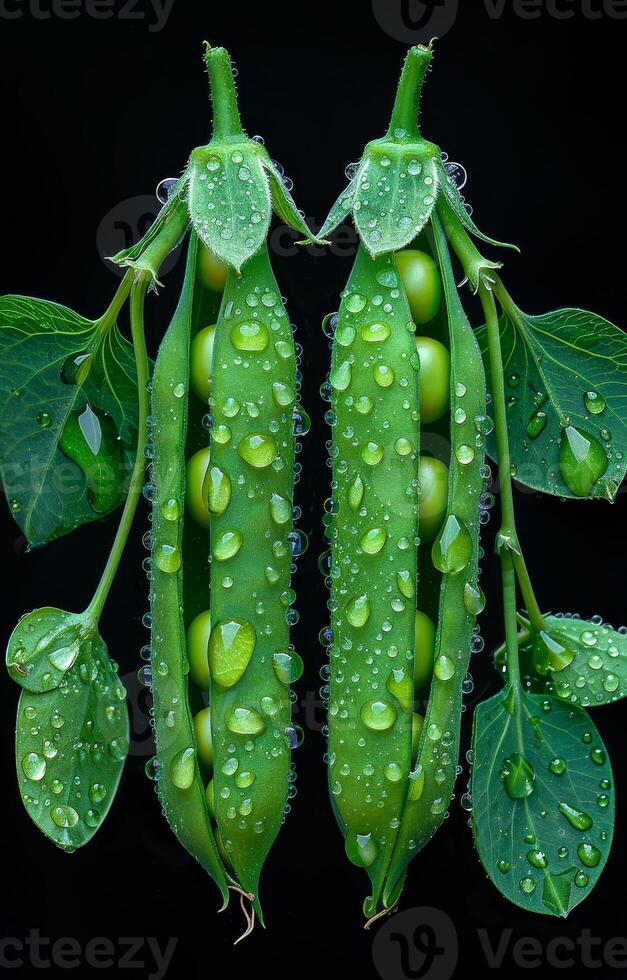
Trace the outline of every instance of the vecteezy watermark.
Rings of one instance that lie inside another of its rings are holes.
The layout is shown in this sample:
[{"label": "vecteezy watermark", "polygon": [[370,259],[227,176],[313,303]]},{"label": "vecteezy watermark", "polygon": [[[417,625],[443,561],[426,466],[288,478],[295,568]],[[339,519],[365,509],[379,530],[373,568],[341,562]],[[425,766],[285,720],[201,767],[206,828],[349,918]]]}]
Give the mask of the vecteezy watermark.
[{"label": "vecteezy watermark", "polygon": [[[381,28],[391,37],[404,43],[425,43],[434,37],[443,38],[455,24],[459,10],[459,0],[377,0],[372,0],[375,19]],[[512,14],[522,20],[532,21],[545,17],[559,21],[570,20],[577,17],[593,21],[604,19],[627,20],[627,0],[483,0],[473,5],[474,10],[483,11],[489,20],[500,20],[504,15]]]},{"label": "vecteezy watermark", "polygon": [[[121,277],[125,274],[126,269],[107,261],[113,256],[137,243],[146,233],[154,221],[162,206],[154,194],[143,194],[127,198],[113,206],[102,219],[96,232],[96,245],[100,256],[106,263],[107,267]],[[160,271],[161,275],[166,275],[176,264],[180,255],[180,249],[176,249],[165,260]]]},{"label": "vecteezy watermark", "polygon": [[167,974],[178,942],[177,938],[169,937],[163,947],[156,937],[121,937],[114,939],[103,937],[95,937],[84,942],[72,937],[51,938],[42,935],[38,929],[31,929],[26,937],[0,937],[0,970],[21,969],[25,966],[46,970],[52,967],[71,970],[82,967],[93,969],[126,969],[141,970],[146,980],[162,980]]},{"label": "vecteezy watermark", "polygon": [[456,929],[450,917],[441,910],[430,907],[422,907],[405,910],[391,917],[380,926],[373,941],[372,954],[374,965],[382,980],[443,980],[450,980],[456,968],[458,959],[458,938]]},{"label": "vecteezy watermark", "polygon": [[15,21],[28,17],[36,20],[47,21],[52,19],[70,21],[83,17],[100,21],[115,19],[119,21],[145,21],[148,25],[148,31],[152,33],[160,32],[166,25],[173,7],[175,0],[0,0],[0,19]]},{"label": "vecteezy watermark", "polygon": [[388,0],[373,0],[373,13],[378,24],[389,36],[405,44],[426,42],[435,37],[442,37],[450,31],[456,21],[460,0]]},{"label": "vecteezy watermark", "polygon": [[[429,907],[407,909],[392,916],[381,925],[374,938],[372,949],[373,963],[381,980],[450,980],[458,963],[459,943],[457,931],[451,918],[441,910]],[[550,937],[516,936],[510,927],[497,933],[480,927],[476,932],[478,951],[488,969],[497,970],[513,966],[522,969],[535,970],[539,968],[560,969],[627,969],[627,937],[600,938],[586,928],[574,936],[557,935]]]}]

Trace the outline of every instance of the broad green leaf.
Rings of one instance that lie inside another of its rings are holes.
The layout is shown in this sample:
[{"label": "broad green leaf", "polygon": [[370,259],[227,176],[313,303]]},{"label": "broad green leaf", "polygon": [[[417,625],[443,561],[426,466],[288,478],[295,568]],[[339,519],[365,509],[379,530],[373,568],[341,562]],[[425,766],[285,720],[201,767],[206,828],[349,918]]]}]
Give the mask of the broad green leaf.
[{"label": "broad green leaf", "polygon": [[358,231],[366,249],[372,256],[401,249],[413,241],[426,225],[432,213],[438,193],[438,176],[432,144],[424,142],[404,145],[386,141],[378,141],[368,145],[355,180],[356,188],[353,204],[353,216]]},{"label": "broad green leaf", "polygon": [[[129,743],[129,727],[124,688],[117,674],[117,665],[110,660],[106,646],[95,627],[79,616],[54,609],[41,609],[24,618],[13,635],[9,647],[14,656],[16,635],[21,627],[24,637],[31,637],[27,655],[21,662],[28,673],[16,679],[24,686],[18,706],[16,736],[16,768],[21,797],[31,818],[44,834],[65,850],[74,850],[90,840],[104,819],[116,793]],[[52,674],[51,688],[45,678],[49,667]]]},{"label": "broad green leaf", "polygon": [[108,329],[56,303],[27,297],[7,296],[0,298],[0,472],[11,512],[31,545],[42,545],[114,510],[121,501],[134,458],[137,428],[137,397],[135,364],[131,345],[125,341],[115,325]]},{"label": "broad green leaf", "polygon": [[265,241],[271,219],[271,197],[268,177],[262,161],[265,151],[252,141],[242,136],[242,142],[228,143],[213,142],[192,152],[189,165],[189,208],[194,229],[201,240],[212,253],[239,272],[245,261],[254,255]]},{"label": "broad green leaf", "polygon": [[597,620],[589,621],[557,614],[545,616],[546,636],[535,634],[521,646],[522,668],[528,670],[534,688],[552,693],[567,702],[589,708],[612,703],[627,696],[627,634],[620,632]]},{"label": "broad green leaf", "polygon": [[[520,251],[517,246],[501,242],[483,234],[475,224],[457,187],[449,177],[440,157],[437,164],[439,186],[447,202],[468,233],[474,237],[488,244],[501,248],[508,248],[516,251]],[[441,218],[446,226],[445,215],[441,214]]]},{"label": "broad green leaf", "polygon": [[[528,316],[504,298],[507,308],[499,320],[506,384],[508,426],[512,459],[512,473],[519,482],[531,488],[562,497],[614,498],[627,470],[627,339],[622,331],[599,316],[576,309],[566,309],[540,316]],[[489,376],[486,327],[481,326],[478,336]],[[493,435],[489,444],[490,455],[497,459]]]},{"label": "broad green leaf", "polygon": [[522,694],[518,713],[511,687],[477,706],[473,726],[472,815],[473,836],[483,865],[491,881],[506,898],[530,912],[565,916],[590,893],[605,866],[612,840],[614,820],[614,797],[611,767],[601,738],[585,709],[546,695]]}]

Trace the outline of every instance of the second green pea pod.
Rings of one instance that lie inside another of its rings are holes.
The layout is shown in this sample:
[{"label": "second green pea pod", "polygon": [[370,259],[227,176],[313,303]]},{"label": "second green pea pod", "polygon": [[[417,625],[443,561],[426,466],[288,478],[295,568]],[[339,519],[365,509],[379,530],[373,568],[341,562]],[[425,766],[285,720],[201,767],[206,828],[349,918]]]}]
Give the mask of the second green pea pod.
[{"label": "second green pea pod", "polygon": [[421,138],[417,121],[421,88],[432,57],[431,48],[416,47],[408,54],[387,136],[369,144],[320,233],[326,235],[351,213],[362,241],[334,326],[331,374],[324,392],[331,402],[333,484],[327,523],[331,626],[324,636],[330,655],[329,714],[329,783],[333,805],[352,862],[368,871],[373,891],[363,907],[368,918],[375,918],[398,903],[408,864],[444,820],[453,792],[458,760],[463,694],[477,616],[484,604],[478,583],[480,497],[485,488],[484,445],[490,421],[485,414],[485,380],[479,350],[458,295],[437,203],[444,196],[464,211],[457,189],[449,181],[439,149]]}]

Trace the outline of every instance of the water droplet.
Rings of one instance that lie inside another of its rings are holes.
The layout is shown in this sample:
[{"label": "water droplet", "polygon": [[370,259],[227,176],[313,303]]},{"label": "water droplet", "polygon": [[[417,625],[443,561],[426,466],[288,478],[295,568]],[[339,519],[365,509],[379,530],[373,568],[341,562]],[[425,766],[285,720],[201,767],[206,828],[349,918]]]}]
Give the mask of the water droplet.
[{"label": "water droplet", "polygon": [[346,619],[354,628],[359,629],[363,628],[369,620],[371,609],[368,596],[365,594],[351,600],[346,609]]},{"label": "water droplet", "polygon": [[84,352],[70,355],[64,362],[61,369],[61,378],[64,383],[70,385],[79,385],[83,384],[89,374],[90,369],[93,359],[93,352]]},{"label": "water droplet", "polygon": [[475,451],[472,447],[462,444],[456,447],[455,454],[458,461],[461,465],[468,465],[472,463],[475,457]]},{"label": "water droplet", "polygon": [[393,369],[386,365],[382,364],[377,364],[374,369],[373,373],[375,382],[381,387],[384,388],[390,387],[394,383],[395,377]]},{"label": "water droplet", "polygon": [[282,684],[289,685],[296,682],[302,675],[304,669],[304,665],[300,656],[293,651],[288,652],[278,652],[273,655],[273,667],[276,675]]},{"label": "water droplet", "polygon": [[560,454],[560,469],[563,479],[573,494],[580,497],[588,497],[596,483],[607,470],[609,463],[606,453],[595,437],[573,427],[569,425],[562,434]]},{"label": "water droplet", "polygon": [[349,833],[346,838],[345,845],[346,854],[351,862],[356,866],[360,868],[368,868],[372,866],[376,860],[378,852],[378,847],[371,834],[357,834]]},{"label": "water droplet", "polygon": [[391,330],[388,324],[379,322],[375,322],[364,326],[361,331],[361,336],[363,340],[369,343],[383,343],[391,336]]},{"label": "water droplet", "polygon": [[542,411],[536,411],[527,424],[527,433],[531,439],[537,439],[546,427],[548,421],[548,417],[546,413]]},{"label": "water droplet", "polygon": [[507,794],[513,799],[523,799],[531,795],[534,790],[535,773],[530,763],[519,753],[513,753],[506,760],[501,774]]},{"label": "water droplet", "polygon": [[471,616],[477,616],[482,613],[485,608],[486,602],[485,596],[483,592],[479,587],[467,582],[464,587],[464,604],[467,611]]},{"label": "water droplet", "polygon": [[536,883],[534,879],[529,876],[523,877],[520,882],[520,888],[525,894],[530,895],[535,891],[536,887]]},{"label": "water droplet", "polygon": [[218,535],[212,547],[212,555],[218,562],[226,561],[238,554],[243,544],[244,539],[240,531],[236,530],[228,530]]},{"label": "water droplet", "polygon": [[432,548],[432,558],[434,566],[443,573],[454,575],[458,574],[466,568],[472,556],[472,539],[466,526],[463,521],[454,515],[449,515]]},{"label": "water droplet", "polygon": [[50,810],[50,815],[52,820],[56,826],[62,829],[70,829],[77,825],[79,821],[79,816],[76,810],[71,805],[57,805]]},{"label": "water droplet", "polygon": [[185,790],[189,789],[194,781],[196,770],[196,759],[194,747],[187,747],[177,753],[171,761],[169,767],[169,771],[170,777],[173,783],[178,789]]},{"label": "water droplet", "polygon": [[352,313],[360,313],[366,306],[367,302],[367,298],[357,293],[355,293],[348,296],[345,301],[346,308]]},{"label": "water droplet", "polygon": [[384,455],[384,451],[383,447],[374,441],[370,441],[363,447],[361,454],[362,458],[367,465],[372,466],[377,466],[382,460]]},{"label": "water droplet", "polygon": [[444,654],[440,654],[440,655],[435,662],[434,671],[437,678],[442,681],[447,681],[454,677],[456,671],[455,662],[451,658]]},{"label": "water droplet", "polygon": [[181,566],[181,553],[177,545],[161,544],[154,553],[154,559],[155,563],[160,570],[167,574],[171,574],[177,572]]},{"label": "water droplet", "polygon": [[232,733],[241,735],[252,736],[259,736],[265,729],[265,723],[261,715],[256,709],[242,706],[236,706],[230,708],[227,712],[225,718],[225,725]]},{"label": "water droplet", "polygon": [[387,538],[387,533],[385,529],[381,528],[372,528],[360,538],[360,546],[364,552],[370,555],[374,555],[379,553],[385,545]]},{"label": "water droplet", "polygon": [[217,466],[209,466],[205,474],[202,491],[203,498],[207,500],[209,512],[216,515],[221,515],[226,511],[231,499],[231,482],[228,476],[222,469]]},{"label": "water droplet", "polygon": [[577,852],[580,861],[588,868],[593,868],[597,867],[601,860],[602,855],[599,849],[594,844],[583,842],[578,845]]},{"label": "water droplet", "polygon": [[172,497],[165,501],[161,506],[160,511],[163,518],[168,521],[177,521],[180,515],[180,510],[178,502],[175,498]]},{"label": "water droplet", "polygon": [[532,849],[527,854],[527,859],[532,866],[538,869],[545,869],[548,865],[548,859],[544,851],[537,849]]},{"label": "water droplet", "polygon": [[562,775],[566,770],[566,763],[564,759],[560,757],[556,757],[551,759],[549,763],[549,770],[553,773],[557,775]]},{"label": "water droplet", "polygon": [[295,400],[295,396],[291,387],[281,382],[275,381],[272,385],[273,396],[276,403],[281,407],[287,407],[293,404]]},{"label": "water droplet", "polygon": [[51,416],[48,412],[42,411],[36,416],[36,420],[37,424],[43,428],[48,428],[50,425],[52,420]]},{"label": "water droplet", "polygon": [[363,706],[360,713],[361,719],[365,726],[371,730],[380,732],[389,730],[394,724],[397,718],[397,712],[393,705],[380,700],[372,700],[367,702]]},{"label": "water droplet", "polygon": [[606,403],[603,397],[598,392],[590,390],[584,394],[584,402],[586,410],[593,415],[600,415],[606,410]]},{"label": "water droplet", "polygon": [[216,627],[212,629],[209,640],[209,662],[212,679],[220,688],[227,689],[233,687],[242,677],[251,659],[256,643],[256,633],[251,623],[245,620],[237,619],[230,619],[218,623]]},{"label": "water droplet", "polygon": [[29,780],[38,781],[42,780],[45,775],[47,766],[45,758],[34,752],[29,752],[22,759],[22,769]]},{"label": "water droplet", "polygon": [[574,829],[584,832],[590,830],[593,825],[593,821],[586,813],[575,808],[564,802],[560,802],[558,806],[559,811],[563,814]]},{"label": "water droplet", "polygon": [[400,592],[406,598],[410,599],[414,598],[416,593],[415,580],[415,576],[407,570],[402,570],[397,573],[397,584]]},{"label": "water droplet", "polygon": [[273,436],[268,434],[257,433],[243,437],[240,442],[238,447],[238,451],[242,459],[250,465],[256,468],[264,468],[272,464],[276,457],[278,452],[277,444]]},{"label": "water droplet", "polygon": [[239,351],[253,353],[257,353],[265,351],[269,343],[269,333],[267,327],[262,323],[258,321],[251,321],[237,323],[231,330],[230,335],[231,342],[234,348]]}]

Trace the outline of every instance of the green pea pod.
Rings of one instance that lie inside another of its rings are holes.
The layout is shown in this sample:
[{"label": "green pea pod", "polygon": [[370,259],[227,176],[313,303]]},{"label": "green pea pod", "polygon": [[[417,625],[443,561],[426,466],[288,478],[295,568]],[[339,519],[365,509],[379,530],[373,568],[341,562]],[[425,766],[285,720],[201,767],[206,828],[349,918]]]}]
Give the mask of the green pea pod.
[{"label": "green pea pod", "polygon": [[[192,615],[186,602],[187,578],[191,577],[191,587],[197,584],[198,563],[186,545],[186,524],[192,525],[187,534],[196,534],[192,518],[185,513],[185,449],[189,442],[188,405],[187,397],[190,369],[190,339],[194,324],[197,253],[197,237],[192,233],[182,294],[176,311],[159,351],[152,384],[152,488],[153,496],[151,592],[152,639],[151,662],[154,715],[157,749],[155,775],[158,794],[166,816],[176,836],[216,882],[226,906],[230,879],[218,851],[211,825],[205,790],[198,761],[188,681],[189,667],[186,650],[185,627]],[[203,588],[208,592],[205,545]]]},{"label": "green pea pod", "polygon": [[329,732],[330,787],[336,813],[345,836],[347,853],[352,862],[367,869],[373,885],[372,908],[376,906],[394,847],[396,831],[400,823],[411,762],[416,563],[418,516],[419,400],[415,329],[393,255],[383,255],[373,261],[361,247],[343,299],[335,334],[331,374],[333,425],[333,506],[331,594],[332,630]]},{"label": "green pea pod", "polygon": [[397,898],[407,864],[432,837],[442,822],[453,794],[459,753],[463,682],[468,670],[474,625],[484,603],[478,584],[479,536],[479,499],[484,487],[483,469],[485,440],[477,428],[477,420],[485,419],[486,387],[480,351],[457,292],[445,236],[438,218],[434,215],[433,228],[444,288],[449,328],[451,359],[450,393],[451,405],[450,439],[451,443],[447,518],[433,549],[433,574],[441,578],[433,679],[415,767],[411,774],[403,816],[383,898],[385,907],[391,907]]},{"label": "green pea pod", "polygon": [[294,677],[298,660],[289,647],[290,605],[294,595],[289,591],[293,546],[298,551],[292,520],[295,448],[293,414],[296,391],[296,361],[292,330],[269,261],[266,247],[245,263],[240,277],[230,271],[216,330],[210,403],[213,419],[210,468],[207,477],[210,523],[212,580],[209,661],[211,676],[211,721],[215,760],[214,793],[217,821],[227,854],[242,888],[253,897],[259,914],[258,885],[262,865],[283,821],[288,792],[291,740],[289,683]]}]

